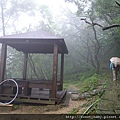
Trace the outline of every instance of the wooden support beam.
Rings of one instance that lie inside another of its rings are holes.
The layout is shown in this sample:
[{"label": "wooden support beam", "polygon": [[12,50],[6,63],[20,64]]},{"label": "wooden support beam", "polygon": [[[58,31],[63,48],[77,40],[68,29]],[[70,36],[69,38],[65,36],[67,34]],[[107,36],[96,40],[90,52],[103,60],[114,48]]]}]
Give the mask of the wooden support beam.
[{"label": "wooden support beam", "polygon": [[0,82],[4,80],[4,76],[6,67],[6,62],[7,50],[7,46],[4,42],[2,45],[1,52],[1,57],[0,70]]},{"label": "wooden support beam", "polygon": [[24,91],[24,95],[27,96],[31,95],[31,88],[29,86],[29,82],[27,81],[25,82]]},{"label": "wooden support beam", "polygon": [[54,44],[54,50],[53,63],[53,79],[52,86],[52,90],[50,90],[50,97],[55,98],[56,98],[57,90],[57,77],[58,63],[58,45],[56,44]]},{"label": "wooden support beam", "polygon": [[26,80],[27,76],[27,67],[28,57],[28,53],[25,53],[24,56],[24,60],[23,73],[23,79]]},{"label": "wooden support beam", "polygon": [[[50,89],[51,91],[52,87],[52,80],[16,80],[16,82],[17,82],[19,87],[23,87],[23,88],[28,85],[28,87],[31,88],[37,88]],[[8,82],[4,83],[3,87],[4,86],[7,87],[5,86],[10,87],[8,86],[12,87],[10,86],[15,87],[17,86],[13,83],[15,82],[6,83]],[[30,84],[28,84],[28,83],[29,83]]]},{"label": "wooden support beam", "polygon": [[64,54],[62,52],[61,57],[61,64],[60,77],[60,83],[59,90],[63,90],[63,79],[64,67]]}]

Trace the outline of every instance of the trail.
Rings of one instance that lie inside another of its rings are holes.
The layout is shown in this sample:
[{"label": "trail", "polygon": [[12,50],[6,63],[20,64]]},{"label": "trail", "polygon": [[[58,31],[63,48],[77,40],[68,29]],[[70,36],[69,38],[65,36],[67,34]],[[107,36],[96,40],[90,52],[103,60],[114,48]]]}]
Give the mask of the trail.
[{"label": "trail", "polygon": [[87,102],[86,100],[74,101],[70,100],[70,102],[68,106],[62,108],[55,111],[50,111],[42,113],[45,114],[70,114],[73,110],[75,108],[79,108],[79,111],[76,113],[81,114],[82,114],[86,108],[85,107],[81,107]]}]

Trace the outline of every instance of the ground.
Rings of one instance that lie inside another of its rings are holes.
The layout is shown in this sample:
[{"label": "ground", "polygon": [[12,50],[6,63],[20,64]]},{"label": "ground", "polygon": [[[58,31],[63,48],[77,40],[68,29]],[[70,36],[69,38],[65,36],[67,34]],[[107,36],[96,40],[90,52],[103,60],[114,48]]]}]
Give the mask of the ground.
[{"label": "ground", "polygon": [[78,109],[77,114],[82,114],[83,112],[86,108],[87,107],[83,107],[84,105],[87,101],[86,100],[74,101],[70,100],[69,106],[65,107],[62,108],[57,110],[58,111],[52,111],[44,112],[44,114],[69,114],[73,112],[75,110],[73,109]]},{"label": "ground", "polygon": [[31,105],[20,105],[19,104],[19,108],[17,108],[18,106],[15,106],[17,107],[13,109],[15,110],[4,112],[6,111],[1,111],[0,114],[19,114],[17,113],[22,114],[69,114],[73,112],[75,108],[76,110],[77,108],[77,112],[75,113],[80,114],[84,113],[82,112],[87,108],[83,106],[85,105],[84,104],[88,101],[85,100],[75,101],[70,100],[69,106],[53,105],[44,105],[46,106],[41,105],[37,106]]},{"label": "ground", "polygon": [[[62,104],[56,105],[35,105],[25,104],[15,105],[14,104],[13,109],[12,111],[6,110],[1,109],[0,112],[0,114],[19,114],[17,113],[22,114],[71,114],[73,113],[78,114],[82,114],[86,108],[85,104],[89,101],[85,100],[80,100],[74,101],[70,99],[69,104],[68,106],[60,105]],[[74,87],[76,86],[70,85],[69,84],[68,91],[74,90],[77,91],[77,88]]]}]

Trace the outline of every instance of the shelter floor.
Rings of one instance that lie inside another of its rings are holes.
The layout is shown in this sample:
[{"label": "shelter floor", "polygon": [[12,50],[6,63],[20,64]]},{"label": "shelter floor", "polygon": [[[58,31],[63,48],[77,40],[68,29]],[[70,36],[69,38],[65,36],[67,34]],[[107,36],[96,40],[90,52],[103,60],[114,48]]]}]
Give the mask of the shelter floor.
[{"label": "shelter floor", "polygon": [[[33,103],[48,104],[54,104],[58,103],[63,102],[64,99],[66,95],[67,91],[65,90],[61,91],[57,91],[57,97],[55,98],[50,98],[49,95],[49,90],[46,89],[42,90],[41,90],[37,88],[33,88],[31,94],[32,95],[26,96],[23,94],[18,94],[18,95],[14,101],[17,102]],[[8,100],[10,101],[14,96],[13,94],[0,94],[0,101],[8,101]]]}]

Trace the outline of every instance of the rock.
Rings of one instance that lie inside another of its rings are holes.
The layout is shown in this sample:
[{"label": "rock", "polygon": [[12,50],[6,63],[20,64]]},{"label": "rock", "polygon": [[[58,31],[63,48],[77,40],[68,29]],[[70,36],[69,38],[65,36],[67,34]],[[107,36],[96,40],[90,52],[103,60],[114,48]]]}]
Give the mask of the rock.
[{"label": "rock", "polygon": [[99,94],[101,91],[101,89],[96,89],[92,91],[96,94]]},{"label": "rock", "polygon": [[79,100],[79,94],[71,94],[71,99],[74,100]]},{"label": "rock", "polygon": [[80,95],[79,94],[79,99],[84,99],[92,97],[92,95],[90,93],[86,92],[84,93]]},{"label": "rock", "polygon": [[85,95],[84,94],[80,94],[82,95],[79,95],[79,100],[85,99]]},{"label": "rock", "polygon": [[85,98],[89,98],[92,97],[91,94],[86,92],[87,93],[84,93]]}]

